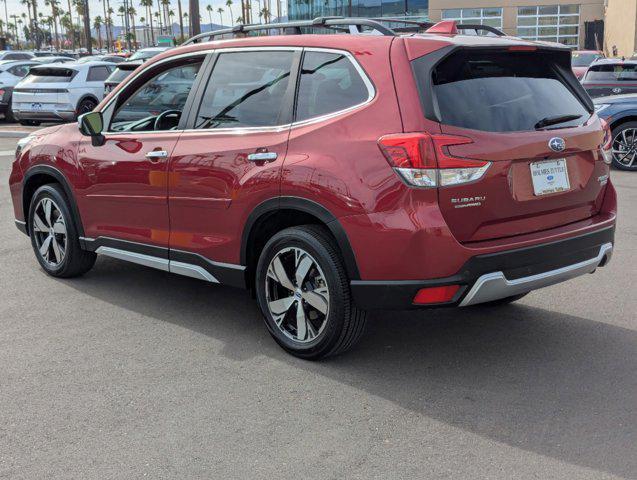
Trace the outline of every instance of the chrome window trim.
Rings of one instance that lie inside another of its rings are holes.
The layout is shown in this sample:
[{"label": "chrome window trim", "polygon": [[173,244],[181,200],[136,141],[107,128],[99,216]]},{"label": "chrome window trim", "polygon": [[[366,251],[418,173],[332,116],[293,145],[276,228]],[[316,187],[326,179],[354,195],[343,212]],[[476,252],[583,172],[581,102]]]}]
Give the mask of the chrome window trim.
[{"label": "chrome window trim", "polygon": [[[195,56],[205,56],[214,52],[227,53],[258,51],[289,51],[296,52],[301,50],[307,52],[319,52],[340,54],[346,57],[353,65],[368,90],[368,97],[365,101],[347,108],[326,114],[282,125],[259,127],[242,127],[211,129],[194,129],[167,130],[163,133],[190,133],[194,132],[219,135],[220,134],[240,135],[252,133],[275,133],[320,122],[346,114],[363,107],[372,102],[376,96],[376,88],[364,69],[349,51],[335,48],[287,46],[265,46],[263,47],[247,47],[213,48],[171,56],[154,63],[150,68],[175,60]],[[105,131],[103,135],[116,136],[123,135],[157,133],[154,129],[150,131],[116,132]],[[106,110],[119,98],[120,92],[110,100],[100,111],[105,115]],[[126,83],[133,83],[147,69],[143,69]],[[107,121],[110,125],[110,116]]]}]

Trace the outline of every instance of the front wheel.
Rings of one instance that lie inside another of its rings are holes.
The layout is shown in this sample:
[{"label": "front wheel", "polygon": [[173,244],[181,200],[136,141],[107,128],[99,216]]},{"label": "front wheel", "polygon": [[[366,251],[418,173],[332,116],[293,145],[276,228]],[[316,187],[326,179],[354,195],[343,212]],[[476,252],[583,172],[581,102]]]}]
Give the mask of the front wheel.
[{"label": "front wheel", "polygon": [[70,210],[68,201],[62,189],[57,184],[48,184],[40,187],[35,193],[32,198],[29,211],[29,230],[32,246],[37,259],[44,270],[50,275],[55,277],[66,278],[82,275],[92,268],[96,259],[96,254],[82,249],[79,243],[79,236],[75,222]]},{"label": "front wheel", "polygon": [[259,259],[256,275],[256,289],[257,299],[269,331],[280,346],[290,353],[301,358],[312,360],[344,352],[356,343],[364,330],[366,314],[354,305],[350,296],[349,283],[339,251],[328,231],[318,226],[308,225],[286,229],[274,235],[266,244]]},{"label": "front wheel", "polygon": [[637,122],[633,121],[621,124],[613,129],[612,134],[612,148],[613,164],[617,169],[633,171],[637,171]]}]

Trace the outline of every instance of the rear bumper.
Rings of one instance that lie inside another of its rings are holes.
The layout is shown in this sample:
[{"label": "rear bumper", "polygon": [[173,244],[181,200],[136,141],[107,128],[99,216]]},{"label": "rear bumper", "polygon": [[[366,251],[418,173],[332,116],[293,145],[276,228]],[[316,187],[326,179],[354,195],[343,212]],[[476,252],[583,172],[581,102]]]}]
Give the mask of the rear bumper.
[{"label": "rear bumper", "polygon": [[[468,306],[504,298],[562,282],[580,275],[593,272],[597,267],[606,265],[610,259],[614,242],[614,226],[560,241],[536,245],[529,247],[476,256],[469,259],[455,275],[449,277],[422,281],[368,281],[356,280],[351,282],[351,289],[354,301],[362,309],[404,309],[429,307]],[[447,303],[428,305],[414,305],[413,300],[419,289],[446,285],[461,285],[454,298]]]},{"label": "rear bumper", "polygon": [[13,109],[14,117],[18,120],[50,121],[56,122],[60,122],[74,121],[76,118],[76,112],[73,110],[59,110],[37,111],[14,110]]}]

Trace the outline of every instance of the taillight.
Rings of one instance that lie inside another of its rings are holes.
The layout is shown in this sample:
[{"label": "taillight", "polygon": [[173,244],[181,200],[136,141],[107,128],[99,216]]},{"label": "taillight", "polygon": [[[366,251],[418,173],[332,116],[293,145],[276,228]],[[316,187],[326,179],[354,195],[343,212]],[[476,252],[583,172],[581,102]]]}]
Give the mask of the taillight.
[{"label": "taillight", "polygon": [[612,153],[612,133],[609,125],[607,121],[603,119],[600,119],[604,133],[602,144],[600,146],[600,151],[603,159],[606,164],[611,165],[613,156]]},{"label": "taillight", "polygon": [[448,151],[448,146],[472,143],[471,139],[465,137],[422,133],[411,133],[407,134],[392,134],[381,137],[378,141],[380,149],[389,163],[406,184],[417,187],[426,188],[450,186],[476,181],[482,177],[491,164],[487,161],[466,159],[451,156]]}]

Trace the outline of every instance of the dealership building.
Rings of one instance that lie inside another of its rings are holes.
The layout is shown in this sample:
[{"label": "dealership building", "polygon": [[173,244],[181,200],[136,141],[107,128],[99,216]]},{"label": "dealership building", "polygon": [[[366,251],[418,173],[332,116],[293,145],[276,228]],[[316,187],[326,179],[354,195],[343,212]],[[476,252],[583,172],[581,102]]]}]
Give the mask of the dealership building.
[{"label": "dealership building", "polygon": [[[402,17],[432,21],[448,20],[489,25],[500,29],[507,34],[527,39],[560,42],[573,48],[586,49],[605,49],[609,51],[618,42],[625,45],[619,55],[632,55],[635,44],[635,27],[636,23],[635,0],[425,0],[288,0],[288,13],[290,20],[308,19],[323,16],[384,17]],[[607,9],[613,13],[605,23]]]}]

